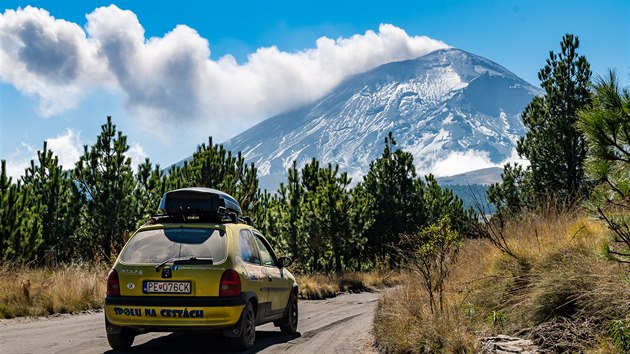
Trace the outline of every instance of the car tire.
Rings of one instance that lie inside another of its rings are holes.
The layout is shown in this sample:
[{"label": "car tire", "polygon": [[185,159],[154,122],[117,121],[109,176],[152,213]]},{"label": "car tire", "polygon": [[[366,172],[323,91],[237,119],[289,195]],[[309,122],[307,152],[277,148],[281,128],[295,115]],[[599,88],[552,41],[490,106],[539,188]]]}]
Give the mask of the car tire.
[{"label": "car tire", "polygon": [[107,333],[107,339],[109,344],[112,349],[117,350],[124,350],[128,349],[132,346],[135,336],[135,335],[126,329],[122,329],[120,333],[113,334]]},{"label": "car tire", "polygon": [[298,303],[297,296],[292,293],[289,299],[288,308],[287,314],[285,318],[281,319],[279,322],[279,326],[283,334],[293,334],[297,332],[298,320]]},{"label": "car tire", "polygon": [[234,347],[238,349],[247,349],[252,348],[255,342],[256,330],[256,317],[253,306],[251,302],[247,302],[240,319],[241,324],[239,336],[231,339]]}]

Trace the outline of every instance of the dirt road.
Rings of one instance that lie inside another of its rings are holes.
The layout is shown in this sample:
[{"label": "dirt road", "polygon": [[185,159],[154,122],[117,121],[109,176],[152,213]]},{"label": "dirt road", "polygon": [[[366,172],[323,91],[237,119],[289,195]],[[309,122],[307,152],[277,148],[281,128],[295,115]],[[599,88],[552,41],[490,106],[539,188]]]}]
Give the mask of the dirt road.
[{"label": "dirt road", "polygon": [[[299,314],[298,335],[283,335],[271,324],[257,327],[256,346],[247,353],[372,353],[372,339],[370,334],[374,312],[379,293],[363,293],[359,294],[344,294],[332,299],[324,300],[302,300],[299,304]],[[92,313],[79,315],[69,315],[40,319],[22,319],[0,320],[0,353],[112,353],[105,337],[103,313]],[[175,333],[149,333],[137,337],[130,352],[151,353],[233,353],[227,340],[216,334],[197,333],[193,334]]]}]

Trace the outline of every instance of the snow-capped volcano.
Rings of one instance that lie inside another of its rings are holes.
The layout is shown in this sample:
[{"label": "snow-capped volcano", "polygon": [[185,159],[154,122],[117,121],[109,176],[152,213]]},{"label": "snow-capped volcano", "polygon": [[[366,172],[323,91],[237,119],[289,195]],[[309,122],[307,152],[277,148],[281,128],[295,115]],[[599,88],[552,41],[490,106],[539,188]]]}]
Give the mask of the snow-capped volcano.
[{"label": "snow-capped volcano", "polygon": [[425,172],[431,171],[434,164],[455,152],[483,154],[494,164],[506,160],[513,152],[518,137],[526,133],[519,115],[527,103],[536,95],[542,94],[541,90],[521,79],[500,65],[482,57],[456,49],[443,49],[412,60],[389,63],[367,72],[349,77],[329,94],[313,103],[292,111],[269,118],[224,143],[226,148],[233,151],[242,151],[247,161],[256,163],[263,187],[275,190],[295,159],[300,167],[315,157],[322,163],[337,163],[355,179],[369,170],[369,163],[381,155],[385,136],[392,130],[399,147],[412,153],[418,170]]}]

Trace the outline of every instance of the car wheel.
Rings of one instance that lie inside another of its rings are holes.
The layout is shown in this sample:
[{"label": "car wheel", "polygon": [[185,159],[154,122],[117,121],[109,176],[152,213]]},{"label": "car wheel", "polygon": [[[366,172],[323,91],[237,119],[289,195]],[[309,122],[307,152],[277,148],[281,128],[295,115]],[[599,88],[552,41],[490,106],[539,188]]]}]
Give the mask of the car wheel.
[{"label": "car wheel", "polygon": [[254,309],[252,303],[248,302],[242,313],[240,323],[241,321],[241,326],[239,336],[235,338],[232,338],[232,343],[236,348],[241,349],[249,349],[254,345],[256,333],[256,321]]},{"label": "car wheel", "polygon": [[282,333],[287,334],[292,334],[297,331],[298,321],[298,302],[297,298],[295,294],[291,294],[289,301],[289,308],[287,314],[287,316],[280,321],[280,328]]},{"label": "car wheel", "polygon": [[120,333],[113,334],[107,333],[107,339],[109,344],[112,349],[117,350],[123,350],[128,349],[132,346],[135,336],[135,335],[127,330],[123,329]]}]

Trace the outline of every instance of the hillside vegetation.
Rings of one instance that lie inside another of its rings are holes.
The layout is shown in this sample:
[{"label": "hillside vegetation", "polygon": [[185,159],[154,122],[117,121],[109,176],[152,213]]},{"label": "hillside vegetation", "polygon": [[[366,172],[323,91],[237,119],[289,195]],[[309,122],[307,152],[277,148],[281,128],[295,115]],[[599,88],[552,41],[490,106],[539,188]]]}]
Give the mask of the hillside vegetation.
[{"label": "hillside vegetation", "polygon": [[428,302],[427,292],[418,280],[422,276],[417,273],[401,287],[388,291],[379,302],[374,328],[379,347],[385,352],[404,353],[441,352],[452,353],[475,352],[478,338],[498,334],[511,334],[531,339],[543,349],[552,352],[591,352],[616,353],[622,348],[614,346],[616,326],[625,328],[625,341],[629,330],[630,280],[627,267],[604,257],[609,231],[603,223],[582,213],[549,213],[545,215],[530,214],[509,223],[505,228],[506,242],[518,258],[504,254],[485,239],[468,240],[463,244],[446,287],[443,310],[432,314]]}]

